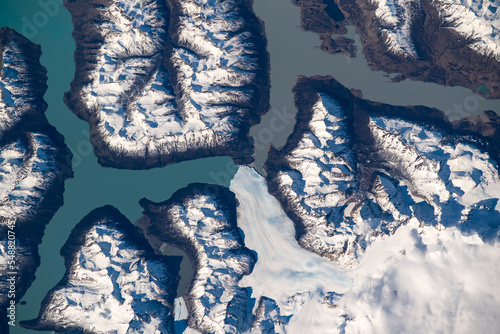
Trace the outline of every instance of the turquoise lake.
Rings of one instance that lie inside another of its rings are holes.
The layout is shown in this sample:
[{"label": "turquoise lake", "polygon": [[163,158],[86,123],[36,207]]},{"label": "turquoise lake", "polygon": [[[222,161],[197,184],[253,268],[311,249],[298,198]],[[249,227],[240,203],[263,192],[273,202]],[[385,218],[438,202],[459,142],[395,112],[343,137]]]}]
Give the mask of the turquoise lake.
[{"label": "turquoise lake", "polygon": [[[88,138],[88,124],[78,119],[63,103],[63,95],[68,89],[74,73],[73,55],[75,47],[71,34],[73,29],[69,12],[56,0],[50,14],[42,8],[39,0],[1,0],[0,5],[0,26],[12,27],[41,46],[43,54],[41,60],[48,73],[48,89],[45,98],[49,106],[47,112],[48,119],[66,139],[66,143],[74,155],[73,164],[74,178],[66,181],[65,202],[47,227],[43,242],[40,247],[41,264],[36,274],[37,278],[23,299],[27,305],[17,305],[17,320],[34,319],[38,314],[41,301],[48,291],[58,283],[65,271],[63,260],[59,252],[74,226],[93,209],[108,204],[115,206],[133,222],[142,216],[138,201],[144,197],[157,202],[167,200],[173,192],[193,182],[214,183],[227,186],[236,171],[231,159],[226,157],[213,158],[190,161],[147,171],[128,171],[103,168],[98,165]],[[299,26],[299,10],[288,0],[255,0],[255,12],[265,23],[271,57],[271,103],[274,110],[265,116],[261,124],[251,130],[258,144],[256,168],[260,170],[269,142],[281,147],[293,128],[295,111],[291,91],[297,75],[332,75],[348,87],[362,90],[365,98],[400,105],[421,104],[448,110],[456,103],[463,103],[464,99],[471,96],[479,101],[479,107],[470,114],[478,114],[487,108],[500,112],[500,102],[481,99],[465,88],[455,87],[442,87],[434,84],[406,81],[394,85],[382,72],[373,72],[368,68],[361,52],[356,59],[329,55],[314,47],[320,44],[316,34],[302,32]],[[190,266],[186,261],[182,261],[183,285],[189,280]],[[42,333],[17,327],[11,328],[11,333]],[[281,122],[278,131],[267,131],[275,118]],[[350,36],[355,37],[354,30],[350,29]],[[358,51],[362,51],[358,39]],[[181,254],[172,250],[172,255]]]}]

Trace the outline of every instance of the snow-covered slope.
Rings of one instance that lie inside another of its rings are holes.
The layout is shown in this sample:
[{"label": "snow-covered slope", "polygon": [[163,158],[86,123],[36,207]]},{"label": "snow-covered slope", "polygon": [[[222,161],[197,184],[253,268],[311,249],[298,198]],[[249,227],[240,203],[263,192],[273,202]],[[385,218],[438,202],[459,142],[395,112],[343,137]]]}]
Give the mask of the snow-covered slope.
[{"label": "snow-covered slope", "polygon": [[61,251],[65,259],[67,270],[63,279],[44,299],[39,317],[22,325],[26,327],[41,330],[49,330],[65,333],[155,333],[160,334],[173,333],[173,316],[172,311],[177,285],[177,273],[171,266],[155,254],[149,245],[135,230],[132,224],[113,207],[107,206],[95,210],[85,217],[75,228]]},{"label": "snow-covered slope", "polygon": [[43,114],[46,108],[46,104],[43,98],[46,88],[46,70],[40,65],[39,60],[41,53],[40,48],[13,30],[3,27],[0,31],[0,104],[0,138],[4,137],[11,129],[22,121],[34,117],[38,117]]},{"label": "snow-covered slope", "polygon": [[46,89],[46,70],[40,65],[39,58],[41,54],[40,48],[13,30],[3,27],[0,31],[0,253],[0,331],[7,333],[5,306],[11,299],[8,295],[10,284],[7,280],[12,276],[6,272],[17,272],[14,276],[16,291],[15,302],[19,301],[33,281],[35,272],[39,264],[38,245],[41,241],[45,227],[53,215],[62,204],[62,194],[64,190],[64,180],[72,176],[71,165],[71,153],[64,143],[64,139],[47,121],[44,114],[46,107],[43,97]]},{"label": "snow-covered slope", "polygon": [[221,2],[187,1],[128,0],[98,1],[94,3],[79,0],[65,3],[72,14],[75,30],[77,72],[70,91],[66,96],[66,102],[75,113],[90,123],[92,140],[101,163],[108,166],[133,169],[157,167],[182,160],[214,155],[224,155],[248,159],[253,151],[251,139],[247,136],[249,127],[257,122],[268,107],[268,65],[264,39],[259,22],[252,11],[248,0],[234,0]]},{"label": "snow-covered slope", "polygon": [[457,32],[462,36],[472,41],[472,47],[477,51],[483,54],[488,55],[492,54],[500,62],[500,11],[497,10],[500,5],[499,0],[476,0],[472,1],[466,0],[434,0],[433,4],[438,10],[440,17],[447,29],[452,29]]},{"label": "snow-covered slope", "polygon": [[44,198],[56,187],[60,186],[61,179],[64,175],[60,165],[61,143],[50,134],[42,132],[26,133],[26,138],[22,137],[15,141],[0,147],[0,215],[5,219],[15,220],[18,228],[26,229],[36,218],[40,219],[39,214],[44,204]]},{"label": "snow-covered slope", "polygon": [[233,193],[223,187],[205,184],[193,184],[174,194],[170,200],[157,205],[142,199],[141,204],[145,209],[145,217],[149,222],[142,221],[142,226],[148,239],[158,238],[184,250],[189,256],[194,268],[195,272],[186,295],[184,296],[189,314],[188,321],[189,326],[204,333],[240,333],[249,328],[252,320],[249,291],[238,286],[238,282],[252,271],[256,258],[245,246],[236,224],[236,201]]},{"label": "snow-covered slope", "polygon": [[500,242],[491,240],[484,241],[476,235],[467,236],[455,226],[441,230],[413,221],[397,229],[395,233],[384,238],[379,238],[369,245],[357,268],[349,270],[342,269],[333,263],[301,248],[295,240],[293,223],[286,216],[278,201],[268,193],[264,178],[248,167],[241,167],[231,183],[231,190],[235,192],[240,205],[238,209],[238,223],[245,236],[246,244],[258,254],[258,260],[252,273],[240,280],[240,286],[252,288],[252,297],[259,301],[255,308],[256,318],[249,333],[472,333],[494,333],[499,331],[500,295],[496,278],[500,273],[500,268],[494,264],[500,260]]},{"label": "snow-covered slope", "polygon": [[375,10],[376,16],[380,21],[381,27],[381,34],[386,40],[388,51],[393,54],[400,55],[408,57],[417,58],[418,56],[412,36],[412,27],[414,16],[419,14],[419,11],[421,11],[420,2],[416,0],[379,0],[381,1],[376,1],[378,5],[376,11]]},{"label": "snow-covered slope", "polygon": [[[433,0],[428,3],[437,10],[443,28],[452,30],[471,41],[471,45],[476,51],[486,55],[492,54],[500,61],[500,12],[496,9],[500,6],[497,1],[483,0],[476,1],[456,0]],[[379,21],[381,34],[386,40],[388,51],[394,54],[408,56],[415,58],[419,56],[415,49],[414,35],[419,27],[413,27],[416,22],[416,16],[420,15],[423,10],[419,0],[375,0],[376,8],[376,17]]]},{"label": "snow-covered slope", "polygon": [[238,225],[243,231],[247,246],[257,253],[258,260],[252,273],[241,280],[239,286],[251,288],[253,298],[257,301],[254,312],[255,318],[249,333],[298,333],[306,328],[308,333],[330,333],[324,329],[335,330],[342,322],[338,317],[335,308],[328,307],[350,286],[350,278],[347,272],[328,260],[304,249],[296,242],[293,222],[286,216],[278,201],[269,194],[264,178],[253,169],[241,166],[231,183],[231,188],[240,204],[238,208]]},{"label": "snow-covered slope", "polygon": [[[425,125],[410,118],[398,118],[395,112],[390,116],[384,115],[383,109],[391,110],[389,106],[369,104],[352,96],[349,102],[339,91],[337,97],[326,92],[317,92],[302,85],[303,93],[297,88],[301,104],[296,129],[283,150],[272,152],[267,163],[268,179],[271,192],[278,197],[296,224],[300,244],[307,249],[322,255],[344,267],[354,267],[368,245],[378,238],[393,234],[400,226],[410,223],[432,225],[439,229],[455,226],[467,234],[478,234],[483,238],[490,240],[498,238],[500,222],[500,181],[497,162],[490,157],[478,139],[465,137],[432,125]],[[398,113],[402,114],[406,111],[402,107]],[[305,105],[301,99],[309,99]]]}]

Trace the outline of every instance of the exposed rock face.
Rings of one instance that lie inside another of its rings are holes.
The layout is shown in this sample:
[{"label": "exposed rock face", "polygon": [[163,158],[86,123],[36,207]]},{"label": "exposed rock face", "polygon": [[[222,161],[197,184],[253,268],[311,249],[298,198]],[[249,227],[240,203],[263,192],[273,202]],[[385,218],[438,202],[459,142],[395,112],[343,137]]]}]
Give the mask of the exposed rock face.
[{"label": "exposed rock face", "polygon": [[[496,10],[498,4],[485,0],[471,2],[460,0],[375,0],[369,1],[335,0],[345,19],[355,25],[356,32],[360,35],[364,53],[371,69],[401,74],[393,80],[411,79],[434,82],[443,85],[468,87],[477,93],[489,98],[500,98],[500,11]],[[328,13],[320,0],[291,1],[302,8],[302,22],[314,21],[315,17],[325,17]],[[322,48],[326,50],[328,39],[324,39]],[[315,11],[308,10],[313,5],[304,5],[314,3]]]},{"label": "exposed rock face", "polygon": [[24,327],[40,330],[47,330],[65,333],[173,333],[173,322],[172,309],[177,287],[177,271],[161,257],[156,256],[151,248],[130,222],[113,207],[107,206],[92,211],[75,228],[61,251],[66,263],[67,271],[60,283],[50,291],[43,301],[40,314],[37,319],[22,323]]},{"label": "exposed rock face", "polygon": [[442,112],[424,107],[398,107],[362,100],[331,78],[319,77],[310,79],[302,77],[294,89],[299,111],[295,130],[282,150],[272,149],[266,162],[267,178],[270,192],[276,196],[296,225],[297,237],[303,247],[326,257],[344,267],[354,267],[369,244],[377,238],[393,234],[399,226],[412,222],[440,227],[457,226],[465,233],[477,233],[484,238],[498,238],[500,180],[497,162],[481,139],[453,129]]},{"label": "exposed rock face", "polygon": [[39,59],[41,54],[40,47],[34,44],[13,30],[4,27],[0,31],[0,46],[1,58],[0,62],[1,70],[1,80],[0,84],[1,90],[0,111],[0,138],[4,139],[15,126],[19,127],[25,123],[30,122],[36,125],[36,121],[43,117],[43,113],[47,107],[43,97],[47,88],[46,81],[46,70],[40,64]]},{"label": "exposed rock face", "polygon": [[[475,133],[478,133],[485,137],[491,138],[494,143],[500,143],[500,116],[493,111],[489,110],[478,116],[473,116],[464,118],[457,121],[453,122],[454,127],[461,130],[468,131]],[[499,152],[500,155],[500,147],[495,147]]]},{"label": "exposed rock face", "polygon": [[280,313],[280,309],[274,300],[266,297],[262,297],[259,302],[258,309],[257,307],[255,319],[249,332],[250,333],[282,333],[286,333],[286,327],[291,317],[292,316],[282,316]]},{"label": "exposed rock face", "polygon": [[73,34],[77,47],[75,54],[76,72],[70,91],[65,96],[66,103],[73,112],[90,124],[92,142],[100,163],[105,166],[132,169],[143,169],[162,166],[184,160],[217,155],[228,155],[242,163],[250,163],[253,150],[253,141],[248,135],[249,127],[260,120],[261,115],[268,110],[269,92],[268,56],[260,22],[252,12],[250,0],[215,1],[191,0],[187,1],[133,0],[97,0],[91,3],[84,0],[73,0],[65,4],[71,13],[75,29]]},{"label": "exposed rock face", "polygon": [[175,193],[170,200],[159,204],[155,204],[143,199],[141,203],[145,210],[145,217],[142,221],[142,226],[148,239],[158,238],[184,250],[188,255],[196,270],[185,298],[189,315],[187,325],[204,333],[241,333],[248,329],[252,321],[252,316],[248,290],[238,286],[240,279],[252,271],[256,259],[252,252],[246,248],[236,224],[236,200],[234,194],[224,187],[205,184],[193,184]]},{"label": "exposed rock face", "polygon": [[[64,139],[47,121],[44,114],[46,107],[43,97],[46,89],[46,71],[40,64],[41,49],[11,29],[3,28],[0,31],[0,200],[0,277],[0,324],[3,328],[3,332],[9,332],[6,327],[5,305],[11,300],[19,301],[33,281],[36,269],[39,265],[38,245],[41,241],[46,225],[63,202],[64,180],[72,176],[71,165],[71,153],[64,143]],[[8,293],[10,284],[6,279],[15,276],[16,287],[15,298],[9,298]]]},{"label": "exposed rock face", "polygon": [[301,9],[301,26],[303,30],[316,33],[320,36],[321,44],[320,49],[331,54],[345,54],[355,58],[357,50],[353,40],[343,37],[331,38],[332,34],[347,34],[346,26],[349,22],[336,4],[334,0],[290,0],[293,4]]}]

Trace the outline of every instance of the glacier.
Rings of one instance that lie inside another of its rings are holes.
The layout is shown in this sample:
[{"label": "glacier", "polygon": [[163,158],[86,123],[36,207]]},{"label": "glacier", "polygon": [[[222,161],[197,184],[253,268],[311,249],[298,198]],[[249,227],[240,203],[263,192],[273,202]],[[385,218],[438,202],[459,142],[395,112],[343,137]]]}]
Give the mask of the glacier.
[{"label": "glacier", "polygon": [[252,288],[254,298],[259,299],[259,303],[254,307],[255,318],[249,333],[382,333],[405,332],[417,333],[446,332],[462,333],[498,331],[498,324],[500,296],[495,277],[500,274],[499,268],[494,265],[500,258],[500,243],[496,240],[484,240],[476,233],[467,235],[456,226],[440,229],[413,221],[397,229],[394,234],[373,240],[359,260],[359,265],[353,268],[346,269],[300,247],[295,238],[294,224],[287,216],[280,204],[268,191],[265,178],[249,167],[241,167],[230,185],[240,204],[238,208],[238,223],[244,234],[246,244],[258,254],[258,260],[252,273],[240,280],[240,286]]}]

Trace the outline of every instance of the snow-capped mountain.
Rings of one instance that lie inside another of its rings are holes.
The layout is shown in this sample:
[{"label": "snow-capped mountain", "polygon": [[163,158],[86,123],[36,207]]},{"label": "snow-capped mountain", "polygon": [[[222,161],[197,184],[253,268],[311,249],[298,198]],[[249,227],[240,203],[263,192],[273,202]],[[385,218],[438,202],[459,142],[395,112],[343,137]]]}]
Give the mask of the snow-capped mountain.
[{"label": "snow-capped mountain", "polygon": [[245,236],[245,244],[257,253],[258,259],[252,273],[240,280],[240,286],[252,288],[252,298],[259,300],[254,307],[256,318],[251,329],[251,333],[320,333],[328,334],[349,333],[493,333],[498,331],[500,292],[496,278],[500,273],[500,268],[495,265],[500,259],[500,243],[492,239],[482,240],[475,232],[467,236],[458,226],[441,229],[412,222],[398,228],[395,234],[374,240],[360,259],[360,265],[353,269],[344,269],[323,257],[302,248],[295,239],[294,223],[287,217],[279,202],[268,191],[265,179],[250,167],[240,167],[230,186],[240,204],[238,208],[238,224]]},{"label": "snow-capped mountain", "polygon": [[[64,139],[47,121],[44,114],[46,107],[43,97],[46,89],[46,70],[40,65],[39,58],[41,54],[40,47],[35,45],[11,29],[4,28],[0,30],[0,98],[0,249],[0,305],[2,309],[0,316],[0,325],[3,332],[7,333],[5,307],[10,299],[18,302],[22,297],[35,278],[35,272],[39,264],[38,245],[41,241],[46,225],[63,202],[64,180],[72,176],[71,165],[71,153],[64,143]],[[16,289],[14,298],[8,295],[10,284],[8,280],[14,275]]]},{"label": "snow-capped mountain", "polygon": [[[436,111],[420,107],[416,113],[409,107],[396,107],[369,102],[355,97],[346,89],[332,79],[325,78],[313,79],[302,78],[294,89],[299,110],[296,128],[283,149],[271,151],[266,166],[270,191],[278,198],[289,215],[295,223],[300,244],[307,249],[328,258],[343,267],[355,267],[368,245],[379,238],[391,235],[402,225],[415,223],[434,226],[439,229],[456,226],[466,234],[477,234],[488,240],[498,239],[500,216],[500,181],[497,162],[490,155],[480,139],[458,133],[441,120],[433,122],[431,114]],[[426,115],[427,123],[420,122]]]},{"label": "snow-capped mountain", "polygon": [[39,59],[41,55],[40,47],[34,44],[13,30],[8,28],[0,28],[0,56],[2,60],[0,70],[1,72],[0,89],[0,138],[4,138],[12,128],[26,122],[32,121],[39,118],[44,112],[47,106],[43,98],[43,96],[47,88],[46,81],[46,69],[40,65]]},{"label": "snow-capped mountain", "polygon": [[[339,9],[348,21],[355,25],[356,33],[360,36],[367,61],[371,69],[400,74],[392,80],[410,79],[434,82],[440,84],[450,86],[460,85],[466,87],[488,98],[500,98],[500,14],[497,1],[483,0],[476,1],[454,0],[336,0]],[[314,12],[306,11],[309,7],[324,8],[322,0],[309,0],[317,6],[300,4],[303,16],[311,15],[310,20],[314,18]],[[336,23],[340,25],[346,24],[343,19]]]},{"label": "snow-capped mountain", "polygon": [[471,47],[475,50],[484,55],[491,55],[495,57],[497,61],[500,61],[500,11],[497,10],[500,5],[499,0],[480,0],[476,1],[456,0],[443,0],[430,3],[438,9],[439,16],[443,21],[443,26],[457,32],[464,38],[472,42]]},{"label": "snow-capped mountain", "polygon": [[418,54],[415,49],[415,43],[419,43],[411,36],[419,29],[417,17],[427,10],[427,6],[437,11],[438,17],[442,22],[442,28],[452,30],[471,42],[471,47],[476,51],[485,55],[492,55],[500,61],[500,13],[496,10],[499,4],[494,1],[485,0],[475,1],[451,0],[438,0],[423,2],[424,8],[419,0],[375,0],[377,7],[375,14],[381,25],[381,34],[385,38],[389,52],[398,55],[402,55],[417,58]]},{"label": "snow-capped mountain", "polygon": [[92,211],[75,227],[61,252],[65,260],[67,270],[64,277],[57,286],[52,289],[44,299],[39,317],[34,320],[21,323],[24,327],[41,330],[49,330],[64,333],[155,333],[160,334],[173,333],[173,322],[172,311],[177,285],[177,270],[162,257],[155,255],[152,249],[131,223],[113,207],[107,206]]},{"label": "snow-capped mountain", "polygon": [[141,226],[151,243],[156,244],[152,239],[159,239],[182,249],[187,253],[195,270],[194,276],[184,298],[188,312],[187,325],[203,333],[241,333],[249,328],[253,319],[250,303],[250,292],[245,288],[239,287],[238,284],[242,277],[251,273],[256,259],[255,255],[245,247],[236,222],[236,202],[234,194],[224,187],[205,184],[193,184],[173,194],[170,200],[157,204],[144,200],[140,201],[145,210],[146,223],[143,219]]},{"label": "snow-capped mountain", "polygon": [[73,34],[77,47],[75,57],[77,69],[71,91],[65,95],[66,103],[77,115],[90,123],[92,141],[101,164],[118,168],[136,169],[157,167],[196,157],[219,155],[228,155],[247,163],[253,151],[252,141],[248,136],[248,130],[268,108],[269,92],[268,59],[260,23],[253,13],[248,0],[214,1],[193,0],[183,1],[131,0],[96,1],[92,3],[82,0],[65,3],[72,15],[75,29]]}]

